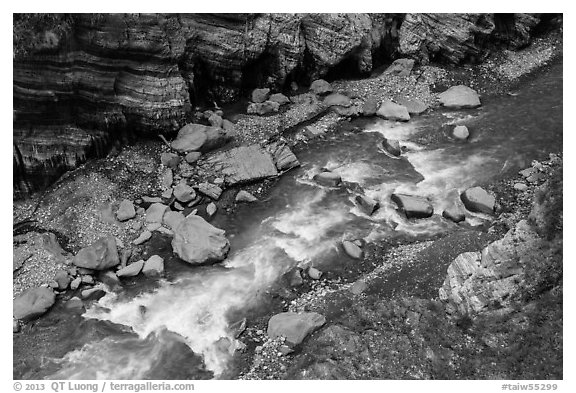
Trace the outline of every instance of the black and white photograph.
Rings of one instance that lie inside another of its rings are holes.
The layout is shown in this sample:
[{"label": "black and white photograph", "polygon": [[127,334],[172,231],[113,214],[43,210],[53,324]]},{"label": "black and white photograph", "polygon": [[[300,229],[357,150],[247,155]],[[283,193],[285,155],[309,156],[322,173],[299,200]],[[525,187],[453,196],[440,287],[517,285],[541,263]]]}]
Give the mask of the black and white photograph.
[{"label": "black and white photograph", "polygon": [[[13,211],[12,372],[6,367],[7,391],[209,391],[214,380],[236,381],[225,390],[261,391],[262,383],[294,380],[407,381],[489,381],[490,391],[522,390],[565,391],[563,288],[563,13],[444,12],[338,12],[302,12],[234,13],[214,3],[212,13],[12,12]],[[289,385],[304,391],[338,388],[328,385]],[[383,392],[386,385],[374,384],[360,390]],[[195,12],[195,4],[182,4],[175,9]],[[513,3],[507,8],[532,10],[536,7]],[[144,3],[125,8],[146,11]]]}]

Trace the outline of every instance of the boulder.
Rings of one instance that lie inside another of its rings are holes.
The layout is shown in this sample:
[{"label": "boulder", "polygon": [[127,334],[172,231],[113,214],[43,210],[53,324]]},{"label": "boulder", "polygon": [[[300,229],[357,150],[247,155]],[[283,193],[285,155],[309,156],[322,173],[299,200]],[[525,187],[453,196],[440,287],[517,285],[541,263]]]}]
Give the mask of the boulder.
[{"label": "boulder", "polygon": [[235,130],[235,126],[234,123],[227,119],[223,119],[222,124],[222,128],[226,131],[228,135],[233,135]]},{"label": "boulder", "polygon": [[173,192],[174,196],[178,201],[183,203],[187,203],[195,199],[196,198],[196,194],[193,188],[185,183],[186,182],[181,182],[175,187],[174,188]]},{"label": "boulder", "polygon": [[121,269],[116,272],[117,277],[121,278],[122,277],[132,277],[137,275],[141,272],[144,265],[144,261],[143,260],[139,260],[139,261],[133,263]]},{"label": "boulder", "polygon": [[145,261],[143,265],[142,272],[145,276],[154,276],[161,275],[164,271],[164,259],[157,255],[152,255],[149,259]]},{"label": "boulder", "polygon": [[121,286],[121,284],[119,279],[115,273],[111,271],[100,271],[98,275],[98,278],[100,282],[101,282],[113,290],[118,290]]},{"label": "boulder", "polygon": [[313,178],[317,183],[326,186],[331,187],[335,187],[340,185],[341,183],[341,176],[335,173],[331,172],[323,172],[316,174]]},{"label": "boulder", "polygon": [[201,124],[197,124],[191,123],[181,128],[178,133],[176,138],[171,144],[172,149],[180,153],[188,153],[194,151],[206,152],[215,149],[224,145],[230,138],[226,131],[219,127],[206,126]]},{"label": "boulder", "polygon": [[285,337],[287,343],[293,345],[293,346],[301,344],[306,337],[321,327],[327,322],[324,316],[320,314],[312,312],[301,313],[285,312],[273,316],[268,323],[267,335],[271,338]]},{"label": "boulder", "polygon": [[377,112],[379,107],[380,101],[377,97],[368,97],[364,103],[362,107],[362,112],[364,116],[372,116],[376,115]]},{"label": "boulder", "polygon": [[275,93],[270,96],[268,100],[274,102],[278,103],[280,106],[290,103],[290,99],[283,94],[281,93]]},{"label": "boulder", "polygon": [[177,154],[170,152],[163,152],[161,155],[161,164],[165,166],[174,169],[176,169],[178,165],[180,162],[180,158]]},{"label": "boulder", "polygon": [[162,201],[163,200],[159,197],[142,196],[142,201],[148,203],[161,203]]},{"label": "boulder", "polygon": [[174,237],[172,241],[172,247],[174,252],[183,260],[191,264],[198,264],[218,262],[225,259],[230,247],[230,243],[225,236],[225,231],[215,227],[208,223],[201,217],[194,215],[188,215],[174,230]]},{"label": "boulder", "polygon": [[453,109],[470,108],[474,108],[479,107],[481,103],[477,92],[469,87],[462,85],[457,85],[459,86],[454,86],[443,92],[438,95],[439,100],[441,104],[447,108]]},{"label": "boulder", "polygon": [[403,194],[392,194],[391,199],[394,203],[396,203],[400,210],[403,211],[408,219],[413,218],[426,218],[431,217],[434,211],[433,207],[428,200],[422,197],[415,196]]},{"label": "boulder", "polygon": [[258,201],[258,197],[257,199],[255,196],[248,192],[243,190],[242,190],[238,192],[235,199],[236,202],[253,202]]},{"label": "boulder", "polygon": [[120,263],[115,238],[112,236],[108,236],[99,239],[91,245],[80,250],[73,259],[73,264],[79,267],[95,270],[102,270],[114,267]]},{"label": "boulder", "polygon": [[250,114],[264,115],[269,113],[278,112],[280,105],[276,102],[271,101],[267,101],[262,103],[250,103],[247,109],[247,113]]},{"label": "boulder", "polygon": [[379,116],[389,120],[402,121],[406,121],[410,120],[410,116],[407,109],[403,106],[395,103],[385,98],[381,104],[376,114]]},{"label": "boulder", "polygon": [[162,192],[161,197],[166,200],[168,200],[172,197],[173,193],[173,189],[172,188],[168,188]]},{"label": "boulder", "polygon": [[62,270],[60,270],[56,272],[54,279],[58,285],[58,290],[63,290],[67,289],[70,283],[70,277],[69,277],[67,272]]},{"label": "boulder", "polygon": [[457,223],[461,222],[465,220],[465,215],[463,211],[455,204],[453,204],[453,205],[445,209],[442,214],[443,217],[456,223]]},{"label": "boulder", "polygon": [[324,101],[323,102],[326,107],[335,106],[349,107],[353,104],[349,97],[339,93],[332,93],[325,97]]},{"label": "boulder", "polygon": [[187,154],[186,154],[184,158],[185,160],[188,164],[192,164],[194,163],[201,157],[202,153],[198,152],[191,152]]},{"label": "boulder", "polygon": [[134,205],[130,200],[125,199],[121,202],[117,211],[116,214],[117,219],[122,222],[133,218],[136,216],[136,213]]},{"label": "boulder", "polygon": [[320,135],[324,134],[324,130],[317,127],[315,126],[309,125],[303,128],[303,135],[310,139],[314,138]]},{"label": "boulder", "polygon": [[467,127],[462,125],[459,125],[453,128],[453,135],[456,139],[463,140],[467,140],[470,134],[468,129]]},{"label": "boulder", "polygon": [[358,205],[361,209],[363,211],[369,216],[373,214],[380,206],[378,202],[364,195],[356,195],[355,200]]},{"label": "boulder", "polygon": [[409,76],[414,66],[415,60],[406,58],[402,58],[394,61],[384,72],[384,74],[389,74],[402,77],[406,77]]},{"label": "boulder", "polygon": [[103,289],[99,288],[92,288],[90,289],[82,290],[81,295],[84,300],[98,300],[104,296],[106,295],[106,293]]},{"label": "boulder", "polygon": [[13,317],[18,320],[28,321],[38,317],[45,313],[55,302],[56,296],[51,289],[44,287],[37,287],[35,288],[31,288],[18,295],[13,301]]},{"label": "boulder", "polygon": [[382,142],[382,146],[384,150],[388,153],[393,156],[398,157],[401,155],[401,148],[398,140],[384,138]]},{"label": "boulder", "polygon": [[198,185],[198,191],[202,194],[209,197],[214,200],[218,200],[220,197],[223,191],[219,186],[206,182],[205,182]]},{"label": "boulder", "polygon": [[263,88],[259,89],[256,89],[252,91],[251,96],[251,101],[255,103],[262,103],[268,100],[268,99],[270,95],[270,89],[268,88]]},{"label": "boulder", "polygon": [[77,297],[72,297],[72,298],[65,302],[64,307],[68,310],[74,311],[81,312],[85,310],[83,303],[81,299]]},{"label": "boulder", "polygon": [[152,234],[150,230],[145,230],[135,239],[133,240],[132,244],[135,245],[140,245],[142,244],[151,238]]},{"label": "boulder", "polygon": [[352,242],[345,239],[342,243],[343,248],[347,255],[354,259],[362,259],[364,255],[363,251],[359,246]]},{"label": "boulder", "polygon": [[185,219],[184,215],[181,212],[169,211],[165,213],[163,220],[163,224],[169,228],[173,230],[175,228]]},{"label": "boulder", "polygon": [[162,221],[163,216],[168,206],[161,203],[154,203],[150,205],[146,211],[146,220],[145,218],[146,223],[161,223]]},{"label": "boulder", "polygon": [[310,92],[311,92],[318,95],[322,95],[331,93],[333,90],[331,85],[327,81],[320,79],[312,82],[310,86]]},{"label": "boulder", "polygon": [[223,122],[223,121],[222,117],[216,114],[212,114],[208,119],[209,124],[214,127],[222,128]]},{"label": "boulder", "polygon": [[300,269],[296,267],[291,271],[288,274],[288,285],[291,287],[296,287],[300,286],[304,284],[304,281],[301,274]]},{"label": "boulder", "polygon": [[356,117],[362,114],[362,108],[358,105],[353,105],[349,107],[337,106],[332,106],[331,109],[333,112],[341,116],[346,117]]},{"label": "boulder", "polygon": [[427,110],[428,109],[428,105],[421,101],[414,99],[408,99],[400,98],[395,101],[399,104],[405,106],[407,110],[410,115],[417,115],[421,114]]},{"label": "boulder", "polygon": [[466,190],[462,193],[460,197],[465,206],[469,211],[488,214],[493,214],[495,207],[495,197],[490,194],[480,187],[474,187]]}]

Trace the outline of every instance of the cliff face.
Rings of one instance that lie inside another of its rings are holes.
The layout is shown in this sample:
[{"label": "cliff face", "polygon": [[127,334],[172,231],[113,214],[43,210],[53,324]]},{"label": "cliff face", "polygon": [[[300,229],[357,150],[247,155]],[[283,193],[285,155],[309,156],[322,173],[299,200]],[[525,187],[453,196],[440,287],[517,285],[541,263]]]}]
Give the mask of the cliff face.
[{"label": "cliff face", "polygon": [[425,62],[436,58],[455,63],[474,57],[480,57],[495,44],[508,37],[512,48],[528,43],[530,30],[540,21],[538,16],[510,14],[505,18],[488,14],[406,14],[151,14],[79,14],[72,17],[71,27],[63,33],[46,31],[43,40],[25,54],[15,58],[13,87],[14,101],[14,195],[19,196],[43,187],[64,171],[75,167],[90,157],[104,154],[115,139],[123,143],[133,137],[174,132],[185,124],[192,106],[204,102],[230,102],[251,88],[268,86],[279,92],[293,81],[305,83],[335,71],[354,73],[370,73],[375,66],[395,57],[410,56]]}]

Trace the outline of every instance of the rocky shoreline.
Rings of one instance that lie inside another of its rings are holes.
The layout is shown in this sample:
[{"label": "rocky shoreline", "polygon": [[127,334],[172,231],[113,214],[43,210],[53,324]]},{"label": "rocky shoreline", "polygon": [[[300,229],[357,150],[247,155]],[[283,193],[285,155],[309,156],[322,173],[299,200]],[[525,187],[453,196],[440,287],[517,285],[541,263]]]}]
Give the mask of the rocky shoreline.
[{"label": "rocky shoreline", "polygon": [[[264,198],[278,176],[299,165],[296,152],[311,140],[346,127],[353,117],[376,113],[387,118],[401,120],[438,105],[437,94],[462,79],[462,71],[432,66],[421,66],[412,71],[413,61],[395,63],[380,75],[358,81],[339,81],[328,85],[312,86],[310,92],[287,97],[253,97],[251,106],[258,115],[233,115],[233,124],[219,107],[197,113],[193,124],[167,145],[152,142],[140,143],[86,164],[67,174],[47,191],[28,200],[14,203],[14,280],[15,310],[32,306],[32,313],[14,315],[18,319],[29,320],[46,311],[59,295],[71,309],[81,309],[104,294],[99,285],[119,286],[122,278],[142,273],[148,276],[162,275],[163,259],[149,254],[144,244],[153,236],[174,236],[173,249],[182,259],[192,263],[204,263],[222,260],[227,254],[227,239],[208,222],[215,214],[232,213],[238,203],[250,203]],[[241,378],[258,379],[296,378],[331,378],[337,375],[332,366],[323,363],[308,367],[311,351],[324,341],[357,340],[348,328],[331,325],[321,330],[321,337],[308,348],[291,355],[305,337],[325,324],[315,316],[306,323],[305,335],[286,344],[285,334],[262,319],[242,329],[240,338],[247,344],[245,352],[237,355],[247,367],[236,370]],[[281,299],[277,307],[286,313],[326,313],[326,309],[342,307],[351,293],[356,301],[371,290],[370,282],[376,281],[379,288],[395,266],[400,271],[426,256],[426,250],[435,249],[433,241],[384,247],[349,242],[343,246],[349,255],[374,260],[374,269],[352,283],[327,280],[310,268],[292,278],[307,281],[296,299]],[[562,163],[560,158],[552,157],[549,162],[533,164],[533,173],[495,185],[486,185],[480,199],[498,198],[488,203],[492,213],[497,206],[501,213],[486,234],[462,234],[469,237],[460,253],[477,251],[500,237],[526,214],[536,187],[546,180],[551,172],[540,168],[555,168]],[[472,80],[487,81],[473,87],[481,95],[512,93],[515,85],[532,72],[561,56],[561,35],[552,34],[521,51],[501,54],[497,61],[485,63],[470,71],[469,76],[478,73],[488,76]],[[438,318],[437,314],[429,315],[415,311],[428,307],[439,307],[437,300],[412,300],[403,306],[402,300],[394,299],[390,306],[401,318]],[[436,375],[419,370],[406,374],[387,374],[380,368],[373,374],[349,375],[353,377],[372,378],[382,372],[381,378],[426,378]],[[420,208],[421,201],[398,199],[398,206],[408,214],[425,217],[427,206]],[[208,244],[199,257],[185,249],[198,250],[197,233],[207,234],[201,246]],[[316,181],[339,184],[325,172],[318,174]],[[513,210],[508,200],[500,200],[502,194],[513,194],[517,205]],[[285,315],[298,320],[282,324],[301,326],[301,314]],[[24,335],[28,326],[15,322],[14,331]],[[359,204],[373,210],[375,201],[363,200]],[[325,318],[331,323],[338,320],[338,312]],[[232,150],[218,150],[232,139]],[[120,266],[114,274],[97,271]],[[33,289],[23,300],[21,292],[38,287],[45,289]],[[470,201],[464,196],[463,203],[470,209]],[[189,228],[187,221],[199,221]],[[448,215],[457,221],[458,213]]]}]

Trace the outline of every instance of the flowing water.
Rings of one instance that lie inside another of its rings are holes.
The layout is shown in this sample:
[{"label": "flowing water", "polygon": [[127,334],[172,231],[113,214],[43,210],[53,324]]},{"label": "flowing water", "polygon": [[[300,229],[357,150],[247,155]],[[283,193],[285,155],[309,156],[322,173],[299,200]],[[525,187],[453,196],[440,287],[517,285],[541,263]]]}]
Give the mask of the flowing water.
[{"label": "flowing water", "polygon": [[[232,244],[230,256],[219,266],[189,267],[172,257],[166,260],[167,275],[159,282],[136,278],[122,293],[110,292],[86,311],[81,319],[95,326],[106,326],[105,334],[88,334],[85,322],[69,328],[75,341],[74,348],[58,359],[43,359],[44,366],[33,378],[71,379],[224,378],[233,353],[240,345],[229,325],[242,318],[247,309],[257,309],[264,301],[267,289],[285,273],[297,265],[311,264],[326,272],[336,265],[353,263],[338,247],[343,238],[363,239],[372,242],[395,238],[426,238],[443,232],[461,230],[459,226],[440,217],[444,207],[459,200],[458,193],[471,186],[485,183],[528,166],[532,159],[544,159],[548,152],[562,150],[562,66],[560,62],[520,89],[517,95],[486,99],[480,109],[457,111],[436,110],[403,124],[380,120],[358,122],[363,132],[339,132],[313,142],[296,152],[303,166],[284,175],[261,202],[240,207],[233,217],[218,215],[212,223],[226,230]],[[428,197],[433,203],[436,214],[431,219],[407,220],[397,212],[389,197],[395,191]],[[340,174],[346,186],[339,188],[321,187],[311,180],[324,167]],[[381,208],[372,216],[367,216],[354,205],[353,199],[360,191],[381,202]],[[399,140],[404,151],[401,158],[392,158],[381,149],[382,136]],[[471,138],[465,143],[454,141],[447,131],[455,124],[466,124],[471,131]],[[466,221],[473,226],[488,218],[481,215],[469,214]],[[158,251],[163,255],[170,254],[166,240]]]}]

